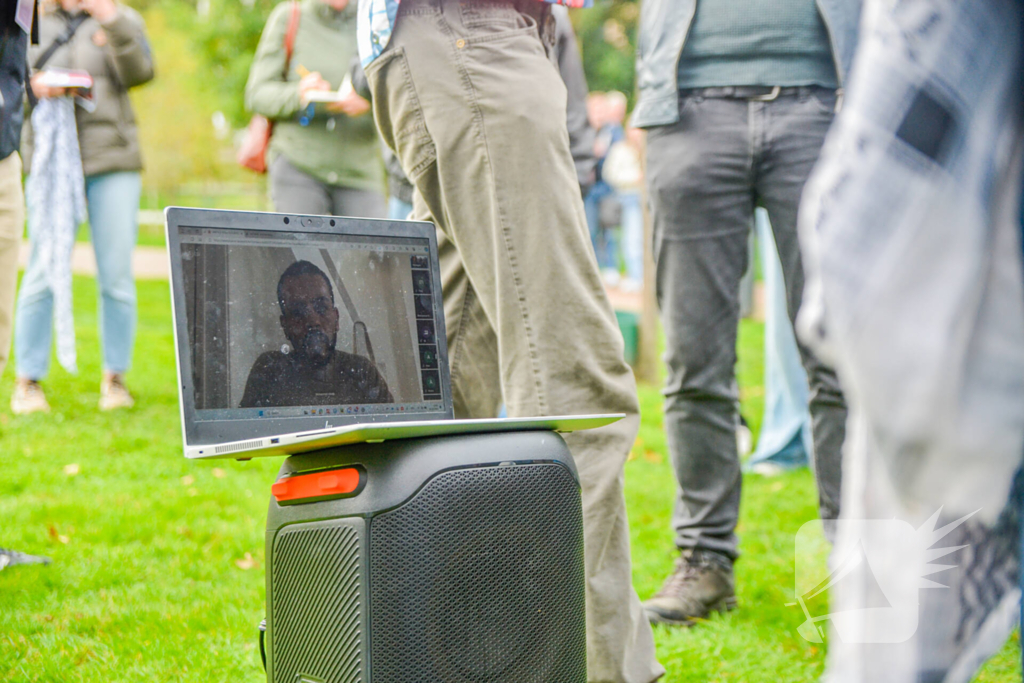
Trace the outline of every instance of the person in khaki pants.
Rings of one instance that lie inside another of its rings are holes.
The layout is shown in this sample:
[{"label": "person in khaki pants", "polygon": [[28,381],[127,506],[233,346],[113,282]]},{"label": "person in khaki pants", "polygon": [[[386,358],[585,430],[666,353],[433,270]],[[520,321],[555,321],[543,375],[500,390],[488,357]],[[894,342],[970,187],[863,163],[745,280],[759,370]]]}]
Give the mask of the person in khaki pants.
[{"label": "person in khaki pants", "polygon": [[21,178],[22,165],[19,152],[13,151],[0,161],[0,373],[2,373],[9,356],[18,267],[18,251],[24,229],[25,209]]},{"label": "person in khaki pants", "polygon": [[[25,224],[25,206],[22,185],[22,162],[18,151],[23,117],[24,78],[28,36],[15,20],[15,3],[7,3],[0,10],[0,118],[0,375],[2,375],[9,355],[18,267],[18,251]],[[34,556],[0,547],[0,569],[19,564],[50,563],[48,558]]]},{"label": "person in khaki pants", "polygon": [[603,413],[625,413],[627,418],[604,428],[566,435],[580,474],[584,507],[587,616],[588,679],[593,682],[650,683],[665,672],[656,660],[651,630],[631,583],[628,525],[623,490],[624,466],[639,425],[635,380],[623,357],[623,344],[593,256],[566,126],[566,89],[553,62],[554,22],[547,5],[536,0],[360,0],[360,52],[372,96],[375,117],[384,142],[395,151],[415,189],[413,218],[433,221],[459,258],[447,263],[442,275],[456,416],[473,416],[494,411],[493,374],[500,375],[500,391],[510,416]]},{"label": "person in khaki pants", "polygon": [[25,226],[25,205],[22,184],[22,164],[19,152],[23,119],[24,87],[29,36],[16,21],[16,5],[8,2],[0,12],[0,113],[0,375],[4,371],[10,350],[18,265],[18,250]]}]

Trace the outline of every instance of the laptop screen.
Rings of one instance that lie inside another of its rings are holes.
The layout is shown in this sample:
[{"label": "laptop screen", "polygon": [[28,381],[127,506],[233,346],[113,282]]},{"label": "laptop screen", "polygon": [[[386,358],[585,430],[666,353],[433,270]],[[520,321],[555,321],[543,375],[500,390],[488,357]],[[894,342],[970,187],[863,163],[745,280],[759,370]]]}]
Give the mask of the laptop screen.
[{"label": "laptop screen", "polygon": [[211,435],[223,432],[215,427],[227,421],[244,421],[252,425],[246,432],[225,431],[223,440],[287,433],[303,429],[390,418],[429,419],[445,412],[446,376],[442,378],[444,330],[430,238],[331,232],[210,227],[182,224],[176,230],[182,301],[186,336],[177,340],[187,351],[192,381],[183,382],[183,400],[198,431]]}]

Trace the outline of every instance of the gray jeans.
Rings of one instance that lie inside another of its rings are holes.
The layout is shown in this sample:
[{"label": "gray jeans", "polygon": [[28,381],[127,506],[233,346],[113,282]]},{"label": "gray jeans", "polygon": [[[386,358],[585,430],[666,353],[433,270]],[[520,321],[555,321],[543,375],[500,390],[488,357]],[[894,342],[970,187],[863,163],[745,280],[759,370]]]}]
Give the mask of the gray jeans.
[{"label": "gray jeans", "polygon": [[278,155],[271,163],[268,170],[271,197],[275,210],[282,213],[345,216],[369,218],[384,218],[387,212],[385,199],[381,193],[349,187],[327,184],[295,167],[282,155]]},{"label": "gray jeans", "polygon": [[[665,388],[665,430],[680,490],[672,519],[679,549],[706,548],[736,559],[741,477],[736,438],[738,395],[735,372],[740,282],[748,263],[747,242],[756,205],[767,208],[783,268],[790,319],[796,318],[804,282],[796,228],[798,202],[832,119],[836,96],[827,90],[809,88],[768,102],[692,96],[680,98],[680,121],[648,131],[648,174],[654,229],[657,294],[667,341],[668,378]],[[815,469],[822,520],[835,520],[839,511],[841,449],[845,433],[846,406],[835,374],[801,346],[801,357],[809,379]]]}]

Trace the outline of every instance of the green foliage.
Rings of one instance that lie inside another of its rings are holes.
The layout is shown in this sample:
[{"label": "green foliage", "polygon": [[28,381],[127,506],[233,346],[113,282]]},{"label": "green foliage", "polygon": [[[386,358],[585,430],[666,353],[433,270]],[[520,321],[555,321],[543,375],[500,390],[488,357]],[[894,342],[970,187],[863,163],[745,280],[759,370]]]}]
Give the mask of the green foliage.
[{"label": "green foliage", "polygon": [[635,85],[635,62],[637,29],[639,17],[639,3],[634,0],[597,0],[591,9],[571,12],[582,52],[585,72],[590,90],[595,91],[617,90],[627,94],[632,102]]},{"label": "green foliage", "polygon": [[203,68],[199,74],[202,84],[217,103],[217,108],[224,112],[229,122],[236,127],[242,127],[249,118],[244,106],[244,90],[252,60],[266,21],[276,1],[270,0],[253,0],[247,3],[236,0],[209,0],[209,12],[207,16],[194,18],[190,29],[192,45]]},{"label": "green foliage", "polygon": [[[231,187],[230,193],[250,197],[262,193],[264,185],[262,178],[235,165],[233,142],[230,127],[219,138],[213,123],[215,112],[234,106],[238,120],[242,117],[242,93],[252,51],[235,54],[241,81],[227,88],[215,75],[217,71],[203,51],[197,48],[197,42],[229,52],[224,46],[231,42],[227,29],[216,29],[217,21],[200,19],[194,6],[182,0],[160,0],[156,2],[132,2],[142,9],[156,64],[156,77],[151,83],[131,91],[144,158],[144,208],[159,209],[168,203],[192,205],[202,195],[200,205],[221,206],[224,202],[208,196],[213,187]],[[251,24],[259,23],[253,41],[258,40],[263,18],[255,18]]]},{"label": "green foliage", "polygon": [[156,77],[151,83],[131,91],[131,98],[136,111],[140,138],[144,153],[144,184],[148,192],[171,188],[196,177],[215,178],[220,175],[217,155],[218,145],[211,122],[212,109],[193,79],[199,67],[188,45],[187,34],[178,28],[185,6],[175,0],[150,7],[144,15],[156,65]]}]

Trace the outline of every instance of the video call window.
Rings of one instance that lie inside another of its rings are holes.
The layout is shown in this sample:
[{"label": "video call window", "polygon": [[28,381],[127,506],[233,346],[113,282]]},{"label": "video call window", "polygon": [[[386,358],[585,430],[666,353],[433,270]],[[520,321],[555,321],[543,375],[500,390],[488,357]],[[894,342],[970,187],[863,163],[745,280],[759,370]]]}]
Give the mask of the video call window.
[{"label": "video call window", "polygon": [[436,347],[426,358],[434,374],[424,375],[423,336],[435,343],[430,271],[427,267],[426,241],[395,238],[393,244],[351,236],[280,233],[242,233],[233,230],[183,229],[181,246],[188,332],[192,357],[194,396],[197,418],[224,419],[224,411],[250,411],[260,416],[275,413],[267,409],[286,409],[283,415],[348,413],[329,407],[363,406],[351,412],[383,411],[391,404],[409,405],[442,399]]}]

